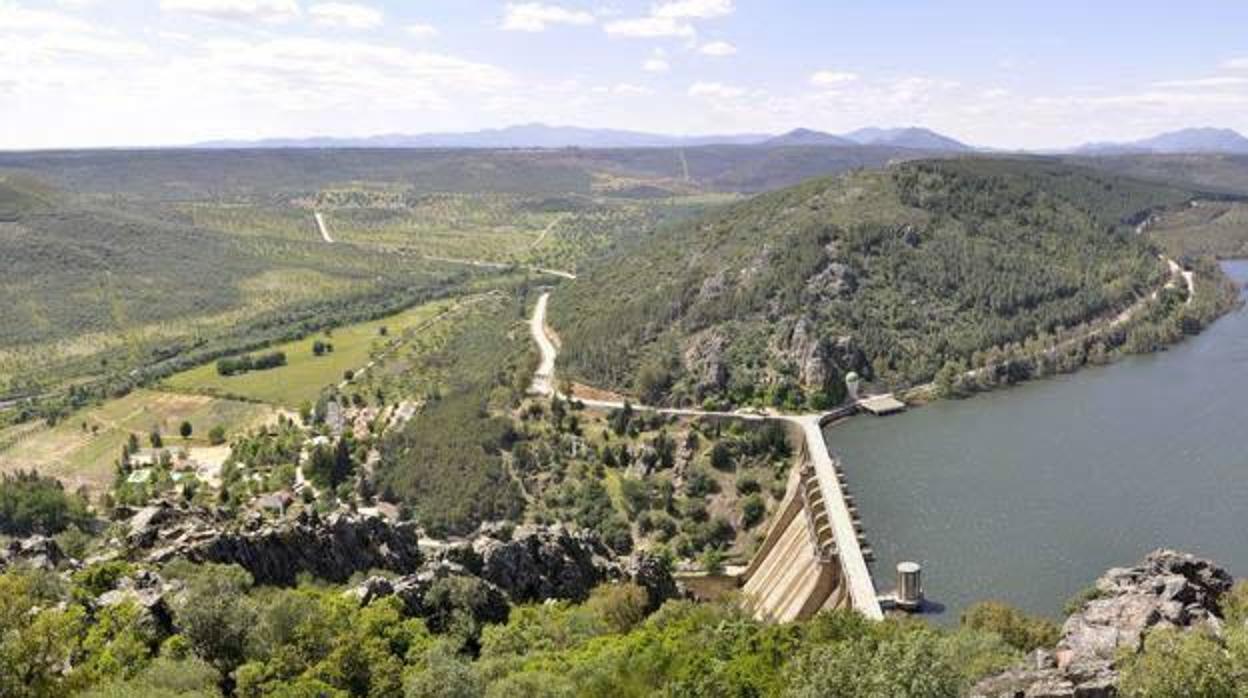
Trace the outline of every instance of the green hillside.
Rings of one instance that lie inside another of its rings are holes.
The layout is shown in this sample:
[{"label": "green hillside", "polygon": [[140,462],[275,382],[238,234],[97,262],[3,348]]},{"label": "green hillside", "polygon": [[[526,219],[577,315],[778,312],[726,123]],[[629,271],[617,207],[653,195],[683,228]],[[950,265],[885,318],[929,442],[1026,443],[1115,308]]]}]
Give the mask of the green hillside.
[{"label": "green hillside", "polygon": [[551,321],[562,339],[565,373],[588,383],[634,393],[647,400],[690,403],[713,402],[828,405],[841,399],[843,374],[853,370],[890,388],[930,380],[946,362],[964,362],[982,352],[1117,312],[1160,285],[1167,273],[1147,241],[1136,235],[1132,224],[1140,211],[1189,199],[1189,191],[1110,176],[1048,160],[969,159],[915,163],[833,179],[820,179],[721,209],[700,220],[667,228],[617,252],[553,296]]}]

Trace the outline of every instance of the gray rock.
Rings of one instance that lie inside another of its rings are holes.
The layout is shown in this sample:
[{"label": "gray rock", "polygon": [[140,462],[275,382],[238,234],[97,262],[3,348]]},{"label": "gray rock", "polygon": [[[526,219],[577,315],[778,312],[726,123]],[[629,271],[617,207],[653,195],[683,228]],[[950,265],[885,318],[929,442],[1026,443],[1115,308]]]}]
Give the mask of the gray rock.
[{"label": "gray rock", "polygon": [[611,579],[620,579],[623,575],[609,548],[592,532],[572,532],[561,526],[549,527],[519,527],[511,540],[478,539],[473,546],[482,559],[481,577],[507,592],[514,602],[523,603],[552,599],[584,600],[594,586]]},{"label": "gray rock", "polygon": [[1097,581],[1096,588],[1100,596],[1087,602],[1064,622],[1061,639],[1053,655],[1033,655],[1029,663],[980,682],[970,694],[977,698],[1110,698],[1116,695],[1117,672],[1114,663],[1121,652],[1139,652],[1148,632],[1154,627],[1172,627],[1184,630],[1199,629],[1220,634],[1219,598],[1231,588],[1233,582],[1229,574],[1209,561],[1169,550],[1151,552],[1137,567],[1111,569]]},{"label": "gray rock", "polygon": [[12,540],[6,549],[0,549],[0,569],[13,565],[48,571],[54,570],[67,559],[53,539],[40,535],[33,535],[25,538]]},{"label": "gray rock", "polygon": [[692,338],[685,349],[683,358],[686,371],[693,377],[699,396],[720,391],[728,385],[729,375],[725,356],[728,345],[728,339],[717,330],[711,329]]},{"label": "gray rock", "polygon": [[[255,522],[238,527],[224,527],[196,518],[189,518],[172,527],[145,529],[129,538],[132,555],[158,565],[180,557],[198,563],[207,562],[241,565],[261,584],[293,585],[301,572],[333,582],[343,582],[357,572],[380,568],[405,575],[419,569],[423,559],[419,544],[420,530],[410,522],[393,523],[381,517],[339,513],[323,518],[302,515],[297,519],[269,523]],[[160,545],[148,551],[143,544],[150,540]]]}]

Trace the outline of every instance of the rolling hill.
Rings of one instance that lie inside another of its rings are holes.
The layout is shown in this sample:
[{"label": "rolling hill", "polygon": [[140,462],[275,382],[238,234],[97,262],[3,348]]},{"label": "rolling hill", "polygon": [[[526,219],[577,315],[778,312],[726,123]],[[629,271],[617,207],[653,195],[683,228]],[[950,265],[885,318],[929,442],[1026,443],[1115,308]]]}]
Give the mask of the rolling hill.
[{"label": "rolling hill", "polygon": [[919,161],[879,171],[819,179],[743,202],[648,237],[594,267],[552,298],[551,321],[563,341],[564,371],[577,380],[668,403],[717,403],[827,406],[842,398],[842,376],[852,370],[888,386],[927,381],[947,362],[963,362],[978,353],[1115,312],[1155,286],[1165,274],[1152,249],[1128,224],[1140,210],[1188,199],[1186,190],[1119,178],[1044,160],[986,160]]}]

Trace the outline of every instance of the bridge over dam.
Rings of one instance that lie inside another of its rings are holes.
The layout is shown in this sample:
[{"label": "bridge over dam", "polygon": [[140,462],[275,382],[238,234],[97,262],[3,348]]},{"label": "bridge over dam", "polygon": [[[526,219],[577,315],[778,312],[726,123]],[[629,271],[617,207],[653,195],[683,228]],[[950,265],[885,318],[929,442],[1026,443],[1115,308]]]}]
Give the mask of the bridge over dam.
[{"label": "bridge over dam", "polygon": [[[631,405],[633,409],[687,417],[719,417],[754,421],[777,420],[796,427],[802,436],[796,466],[791,474],[784,501],[772,518],[766,537],[746,569],[736,578],[746,600],[756,617],[782,622],[805,619],[822,610],[852,608],[873,621],[884,618],[881,605],[865,559],[855,520],[842,485],[842,476],[827,448],[822,429],[826,421],[858,411],[860,404],[866,411],[885,413],[895,407],[891,403],[878,405],[860,401],[831,413],[798,415],[727,412]],[[532,394],[563,397],[554,380],[557,349],[545,320],[550,291],[541,294],[530,319],[530,332],[542,356],[529,390]],[[624,402],[577,398],[580,403],[591,408],[620,409]]]}]

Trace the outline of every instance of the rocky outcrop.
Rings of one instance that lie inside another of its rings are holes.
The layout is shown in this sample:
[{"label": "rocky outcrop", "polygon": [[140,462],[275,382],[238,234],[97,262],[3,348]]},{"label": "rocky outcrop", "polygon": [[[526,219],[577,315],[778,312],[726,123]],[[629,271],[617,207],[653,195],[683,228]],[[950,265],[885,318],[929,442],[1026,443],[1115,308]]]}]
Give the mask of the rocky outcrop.
[{"label": "rocky outcrop", "polygon": [[521,603],[551,599],[584,600],[593,587],[605,581],[623,578],[623,573],[610,550],[596,534],[581,531],[573,532],[561,525],[549,527],[522,527],[516,530],[511,539],[507,541],[484,537],[475,542],[474,549],[482,560],[481,577],[507,591],[514,602]]},{"label": "rocky outcrop", "polygon": [[142,613],[140,621],[151,631],[150,636],[165,636],[173,632],[173,620],[172,613],[167,601],[170,594],[181,587],[180,583],[168,584],[159,574],[145,570],[120,580],[115,588],[102,594],[95,601],[96,606],[106,608],[129,602],[134,604]]},{"label": "rocky outcrop", "polygon": [[1158,627],[1171,627],[1185,630],[1200,629],[1218,633],[1223,625],[1218,611],[1220,597],[1232,587],[1231,575],[1208,560],[1169,550],[1158,550],[1148,555],[1138,567],[1112,569],[1097,581],[1094,596],[1064,623],[1061,640],[1052,652],[1040,651],[1030,656],[1027,664],[979,683],[971,694],[977,698],[1109,698],[1116,695],[1117,672],[1113,663],[1120,652],[1138,652],[1148,631]]},{"label": "rocky outcrop", "polygon": [[643,553],[625,562],[616,561],[594,534],[570,533],[561,526],[521,528],[509,541],[485,535],[476,540],[470,554],[455,545],[445,547],[445,553],[430,558],[419,572],[394,579],[372,576],[346,593],[364,605],[392,596],[400,598],[407,614],[426,619],[435,631],[455,610],[468,611],[476,621],[484,623],[506,622],[510,604],[554,600],[583,601],[595,585],[609,581],[631,581],[647,591],[647,611],[656,611],[663,602],[681,593],[665,564],[659,558]]},{"label": "rocky outcrop", "polygon": [[57,544],[53,539],[39,535],[34,535],[29,537],[11,541],[6,548],[0,548],[0,570],[12,565],[25,567],[48,571],[53,570],[67,559]]},{"label": "rocky outcrop", "polygon": [[716,393],[727,387],[729,378],[726,354],[729,342],[719,330],[711,329],[692,338],[684,352],[684,364],[687,371],[694,380],[696,389],[700,395]]},{"label": "rocky outcrop", "polygon": [[346,593],[350,596],[357,598],[362,605],[367,605],[379,599],[394,596],[402,602],[406,615],[427,619],[432,630],[442,631],[455,611],[466,611],[479,623],[506,623],[510,609],[507,595],[496,586],[470,573],[465,569],[452,563],[439,562],[430,564],[418,573],[391,580],[381,577],[372,577]]},{"label": "rocky outcrop", "polygon": [[171,525],[153,524],[132,530],[126,541],[133,556],[158,565],[180,557],[196,563],[208,562],[241,565],[260,584],[292,585],[302,572],[331,582],[343,582],[355,573],[372,569],[384,569],[403,574],[413,573],[420,568],[423,558],[419,545],[420,531],[414,524],[389,522],[380,517],[338,513],[324,518],[302,514],[298,518],[274,523],[252,519],[242,525],[223,526],[202,517],[164,517]]}]

